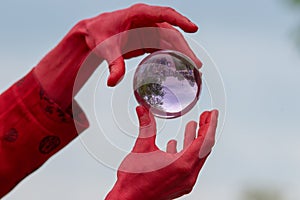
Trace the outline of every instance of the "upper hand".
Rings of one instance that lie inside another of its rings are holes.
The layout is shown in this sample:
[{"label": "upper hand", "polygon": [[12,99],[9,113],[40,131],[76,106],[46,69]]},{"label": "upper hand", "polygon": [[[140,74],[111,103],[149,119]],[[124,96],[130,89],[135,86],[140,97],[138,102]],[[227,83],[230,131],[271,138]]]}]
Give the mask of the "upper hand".
[{"label": "upper hand", "polygon": [[134,146],[132,151],[123,161],[119,168],[117,181],[113,189],[108,195],[106,199],[115,199],[115,196],[125,199],[138,199],[149,200],[153,199],[162,200],[176,198],[188,193],[192,190],[201,169],[214,144],[214,141],[217,123],[218,110],[208,111],[201,113],[198,131],[196,122],[192,121],[186,125],[183,151],[177,152],[176,145],[177,141],[173,140],[168,142],[166,152],[159,149],[155,144],[156,132],[156,127],[155,120],[152,114],[142,106],[138,106],[137,113],[139,118],[140,126],[139,136]]},{"label": "upper hand", "polygon": [[[151,6],[144,4],[137,4],[128,8],[108,13],[101,14],[93,18],[87,19],[81,22],[84,28],[86,43],[90,49],[96,49],[97,54],[107,61],[109,65],[110,75],[107,82],[108,86],[114,86],[121,80],[125,73],[125,66],[124,59],[126,59],[134,57],[160,49],[170,49],[180,51],[191,58],[199,68],[203,65],[201,62],[191,50],[181,33],[172,26],[177,26],[186,32],[196,32],[199,28],[187,18],[183,16],[171,8],[167,7]],[[143,29],[138,28],[148,27]],[[155,28],[148,28],[150,27],[157,27]]]}]

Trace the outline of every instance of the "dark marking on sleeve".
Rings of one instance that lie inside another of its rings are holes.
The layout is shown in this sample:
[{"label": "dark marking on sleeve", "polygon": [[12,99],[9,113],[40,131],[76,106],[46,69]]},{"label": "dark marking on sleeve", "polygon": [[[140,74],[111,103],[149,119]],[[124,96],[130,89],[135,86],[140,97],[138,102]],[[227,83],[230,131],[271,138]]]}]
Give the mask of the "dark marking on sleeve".
[{"label": "dark marking on sleeve", "polygon": [[4,134],[4,140],[8,142],[15,142],[17,140],[18,136],[19,135],[17,130],[14,128],[12,128]]},{"label": "dark marking on sleeve", "polygon": [[43,138],[40,143],[39,148],[40,153],[44,154],[48,154],[50,153],[60,145],[60,138],[56,136],[47,136]]}]

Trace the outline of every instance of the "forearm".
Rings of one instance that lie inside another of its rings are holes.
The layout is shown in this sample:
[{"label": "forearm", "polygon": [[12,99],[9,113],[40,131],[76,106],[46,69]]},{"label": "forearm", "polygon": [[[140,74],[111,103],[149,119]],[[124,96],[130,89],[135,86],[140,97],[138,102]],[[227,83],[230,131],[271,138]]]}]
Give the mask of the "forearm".
[{"label": "forearm", "polygon": [[47,96],[31,71],[27,76],[19,81],[6,91],[0,95],[0,198],[6,194],[24,178],[38,168],[57,152],[63,148],[75,138],[82,131],[88,127],[88,123],[82,111],[71,113],[64,112],[56,103]]},{"label": "forearm", "polygon": [[[77,93],[97,67],[103,60],[96,56],[88,56],[92,59],[81,68],[87,56],[91,54],[92,49],[86,43],[87,32],[84,20],[75,25],[56,47],[47,54],[30,73],[11,87],[0,96],[0,198],[7,193],[24,178],[38,168],[54,154],[63,148],[75,138],[82,131],[89,126],[84,114],[78,106],[76,111],[76,103],[72,97]],[[76,77],[80,69],[82,73],[79,79]],[[75,79],[77,84],[74,89]],[[75,106],[71,104],[75,102]]]},{"label": "forearm", "polygon": [[[87,61],[85,60],[92,50],[87,44],[86,39],[88,36],[88,32],[85,21],[81,21],[75,25],[56,47],[52,50],[39,62],[34,71],[39,81],[49,97],[61,106],[62,109],[66,109],[71,104],[73,97],[80,89],[88,79],[97,67],[102,61],[102,59],[96,56],[88,56],[94,60],[88,63],[82,64]],[[77,76],[80,69],[80,80]],[[76,79],[76,85],[74,84]]]}]

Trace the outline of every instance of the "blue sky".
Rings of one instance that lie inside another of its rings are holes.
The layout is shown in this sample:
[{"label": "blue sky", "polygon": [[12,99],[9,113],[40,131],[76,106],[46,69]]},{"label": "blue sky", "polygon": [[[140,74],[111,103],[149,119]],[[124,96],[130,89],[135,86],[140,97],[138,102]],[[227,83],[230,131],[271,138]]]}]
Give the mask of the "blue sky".
[{"label": "blue sky", "polygon": [[[200,44],[204,46],[218,66],[223,78],[227,96],[227,112],[226,123],[222,134],[213,152],[205,166],[192,193],[182,199],[238,200],[241,191],[251,188],[279,189],[287,200],[299,200],[300,176],[298,170],[300,166],[300,130],[299,126],[300,100],[299,88],[300,82],[300,52],[296,50],[291,37],[293,31],[300,22],[300,18],[296,11],[283,0],[260,0],[249,1],[239,0],[217,1],[185,1],[165,1],[163,5],[171,6],[187,16],[199,26],[199,32],[190,35]],[[16,1],[2,2],[0,9],[0,64],[1,68],[0,79],[0,90],[3,91],[32,68],[68,31],[77,21],[107,11],[114,10],[131,5],[136,1],[115,1],[103,2],[91,0],[65,1]],[[17,186],[4,200],[34,199],[102,199],[115,181],[115,171],[101,165],[92,157],[88,154],[80,142],[76,140],[61,152],[48,161],[44,166]],[[161,1],[141,1],[147,3],[162,5]],[[165,141],[162,134],[158,139]],[[131,120],[136,120],[134,112]]]}]

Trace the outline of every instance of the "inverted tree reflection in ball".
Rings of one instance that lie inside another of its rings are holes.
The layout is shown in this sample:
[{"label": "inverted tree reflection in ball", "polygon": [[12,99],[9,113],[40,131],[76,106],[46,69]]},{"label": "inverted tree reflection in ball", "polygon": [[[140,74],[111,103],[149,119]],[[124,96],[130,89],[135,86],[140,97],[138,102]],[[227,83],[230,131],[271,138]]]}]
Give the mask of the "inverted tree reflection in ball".
[{"label": "inverted tree reflection in ball", "polygon": [[169,118],[174,118],[182,115],[191,110],[198,100],[201,88],[201,80],[199,72],[194,63],[186,56],[179,52],[166,50],[162,50],[151,54],[148,56],[140,63],[135,72],[133,84],[134,84],[134,93],[136,98],[139,103],[151,109],[152,113],[158,117]]}]

